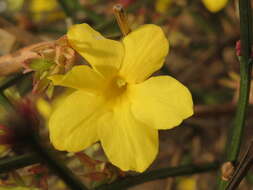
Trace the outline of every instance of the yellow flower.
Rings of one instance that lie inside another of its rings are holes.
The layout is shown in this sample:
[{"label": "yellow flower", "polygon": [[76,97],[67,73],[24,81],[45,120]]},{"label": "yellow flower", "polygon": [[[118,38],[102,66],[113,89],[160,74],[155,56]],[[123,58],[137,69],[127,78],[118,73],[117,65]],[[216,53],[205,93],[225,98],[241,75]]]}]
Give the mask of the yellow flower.
[{"label": "yellow flower", "polygon": [[156,10],[160,13],[166,13],[167,12],[169,7],[171,3],[171,0],[156,0],[155,6]]},{"label": "yellow flower", "polygon": [[30,6],[30,10],[31,10],[36,13],[47,12],[49,12],[55,10],[58,5],[57,0],[32,0]]},{"label": "yellow flower", "polygon": [[7,0],[8,5],[8,9],[11,11],[18,11],[23,7],[24,1],[25,0]]},{"label": "yellow flower", "polygon": [[59,95],[56,97],[50,102],[44,99],[45,98],[40,98],[37,100],[36,105],[37,110],[42,117],[44,118],[47,122],[50,117],[50,116],[55,109],[57,109],[58,106],[62,104],[60,103],[68,96],[72,93],[73,93],[73,90],[69,90],[65,91],[60,95]]},{"label": "yellow flower", "polygon": [[37,22],[44,20],[47,21],[56,21],[56,20],[64,18],[65,15],[64,14],[62,11],[58,10],[59,6],[57,0],[31,0],[29,7],[29,8],[33,15],[32,19],[36,21]]},{"label": "yellow flower", "polygon": [[177,184],[177,189],[180,190],[196,190],[197,188],[197,183],[195,178],[193,177],[184,177],[186,178],[181,178],[178,185]]},{"label": "yellow flower", "polygon": [[36,101],[36,106],[38,110],[38,111],[43,117],[44,118],[46,119],[50,117],[50,115],[52,112],[52,108],[49,102],[48,102],[44,99],[43,98],[39,98],[37,102]]},{"label": "yellow flower", "polygon": [[202,1],[205,6],[209,11],[214,13],[217,12],[221,10],[227,5],[228,1],[229,0],[202,0]]},{"label": "yellow flower", "polygon": [[49,120],[49,126],[50,138],[56,149],[72,152],[78,152],[88,147],[97,141],[100,141],[106,155],[111,163],[123,170],[133,170],[141,172],[145,170],[150,165],[157,155],[158,149],[158,129],[170,129],[178,125],[186,118],[193,114],[193,106],[191,94],[186,87],[172,77],[166,76],[158,76],[149,78],[150,75],[161,68],[168,52],[168,42],[160,27],[153,25],[145,25],[132,32],[128,35],[120,42],[104,38],[101,34],[94,30],[88,24],[79,24],[71,27],[68,32],[67,36],[71,46],[89,62],[91,67],[85,65],[81,66],[76,66],[69,72],[65,75],[57,75],[50,77],[54,84],[76,89],[76,91],[66,98],[62,105],[57,108],[51,116]]}]

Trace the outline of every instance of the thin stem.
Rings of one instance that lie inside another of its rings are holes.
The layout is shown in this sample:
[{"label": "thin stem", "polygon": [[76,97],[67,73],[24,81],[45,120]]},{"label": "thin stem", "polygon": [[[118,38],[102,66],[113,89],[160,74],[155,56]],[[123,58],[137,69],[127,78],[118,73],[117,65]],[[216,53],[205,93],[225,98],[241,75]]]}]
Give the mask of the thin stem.
[{"label": "thin stem", "polygon": [[41,49],[42,49],[53,46],[55,43],[55,41],[51,41],[53,42],[42,42],[28,46],[25,47],[17,51],[10,54],[4,55],[5,56],[0,56],[0,76],[6,76],[15,73],[19,72],[24,68],[22,63],[24,63],[28,60],[34,59],[40,57],[36,51],[36,50]]},{"label": "thin stem", "polygon": [[34,135],[34,136],[31,140],[32,144],[33,142],[34,149],[36,152],[40,157],[45,164],[53,171],[57,174],[57,176],[61,178],[70,189],[75,190],[88,190],[85,186],[71,170],[66,166],[61,161],[55,154],[51,152],[47,149],[41,144],[41,140],[38,136]]},{"label": "thin stem", "polygon": [[9,158],[5,158],[0,160],[0,173],[2,173],[17,169],[25,167],[29,165],[30,165],[34,164],[39,163],[40,159],[39,158],[35,153],[29,153],[24,155],[11,157]]},{"label": "thin stem", "polygon": [[74,18],[74,14],[72,14],[76,12],[74,10],[73,12],[73,7],[75,7],[76,2],[72,0],[58,0],[58,2],[62,9],[66,15],[67,17]]},{"label": "thin stem", "polygon": [[30,75],[32,73],[27,73],[25,74],[17,74],[17,75],[10,78],[9,78],[3,82],[0,86],[0,92],[1,92],[6,89],[16,84],[16,82],[18,82],[22,80],[26,77]]},{"label": "thin stem", "polygon": [[190,175],[198,173],[201,173],[209,171],[218,169],[219,167],[219,163],[217,162],[212,162],[214,163],[210,163],[201,165],[191,165],[175,167],[171,167],[160,169],[155,170],[143,173],[135,176],[127,177],[121,180],[118,180],[110,184],[103,185],[95,189],[98,190],[115,190],[128,188],[146,182],[159,179],[164,179],[164,178],[181,176]]},{"label": "thin stem", "polygon": [[[239,0],[240,20],[241,43],[242,47],[241,52],[242,55],[240,59],[240,77],[241,75],[239,97],[236,114],[233,129],[232,127],[231,136],[226,147],[226,156],[225,160],[235,162],[237,159],[239,152],[243,134],[244,130],[246,116],[248,104],[250,88],[251,76],[252,69],[251,54],[251,49],[252,41],[251,37],[252,33],[252,24],[251,7],[250,0]],[[219,179],[219,185],[218,190],[224,190],[228,183]]]},{"label": "thin stem", "polygon": [[[95,189],[98,190],[114,190],[122,189],[134,186],[149,181],[171,177],[183,176],[197,173],[201,173],[213,170],[217,170],[219,167],[219,162],[210,163],[199,165],[190,165],[175,167],[171,167],[160,169],[155,170],[147,172],[134,176],[127,177],[123,179],[114,182],[110,184],[103,185]],[[46,153],[46,155],[50,154],[49,159],[45,161],[50,163],[53,158],[58,164],[59,160],[55,160],[55,155],[49,152],[49,150],[43,149],[43,152],[47,152],[41,154],[45,155],[43,157],[39,157],[36,153],[32,153],[20,156],[13,157],[0,160],[0,173],[2,173],[17,169],[34,164],[42,162],[42,158],[43,160]],[[64,173],[69,171],[64,169]],[[54,170],[55,172],[55,166],[53,166]],[[66,174],[69,175],[71,174]],[[72,179],[67,179],[70,180]]]},{"label": "thin stem", "polygon": [[31,74],[29,73],[26,74],[19,74],[4,81],[0,86],[0,104],[4,106],[8,110],[13,108],[13,106],[11,102],[9,100],[5,95],[3,91],[8,88],[11,87],[11,86],[17,84],[15,83],[23,79],[29,75]]},{"label": "thin stem", "polygon": [[13,109],[13,105],[10,101],[5,95],[4,93],[0,91],[0,104],[7,110],[12,110]]},{"label": "thin stem", "polygon": [[252,140],[248,148],[237,167],[236,170],[233,175],[227,186],[226,190],[233,190],[237,188],[241,181],[247,174],[252,165],[253,157],[253,142]]},{"label": "thin stem", "polygon": [[95,22],[97,24],[101,22],[104,22],[105,20],[102,16],[87,8],[80,5],[79,1],[75,0],[58,0],[58,1],[66,15],[71,18],[75,20],[76,14],[75,16],[76,11],[81,11],[86,14],[88,18]]}]

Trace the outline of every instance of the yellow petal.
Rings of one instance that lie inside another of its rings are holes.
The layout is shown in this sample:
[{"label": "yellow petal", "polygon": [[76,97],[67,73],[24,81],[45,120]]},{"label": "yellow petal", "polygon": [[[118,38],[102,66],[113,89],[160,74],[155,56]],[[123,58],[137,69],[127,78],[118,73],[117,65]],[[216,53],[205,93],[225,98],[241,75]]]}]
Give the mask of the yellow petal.
[{"label": "yellow petal", "polygon": [[169,45],[167,40],[161,28],[155,25],[145,25],[136,30],[132,32],[123,39],[123,43],[125,48],[125,56],[123,64],[120,70],[120,74],[130,83],[138,83],[143,81],[153,73],[161,68],[168,53]]},{"label": "yellow petal", "polygon": [[96,66],[105,65],[110,65],[116,68],[119,68],[121,63],[124,56],[124,49],[122,43],[121,43],[117,41],[107,39],[101,35],[101,34],[90,27],[89,25],[85,24],[76,24],[78,25],[73,25],[69,30],[67,34],[68,39],[72,47],[81,55],[96,69]]},{"label": "yellow petal", "polygon": [[162,76],[158,77],[153,77],[142,83],[137,85],[132,85],[130,91],[132,103],[132,110],[136,118],[141,121],[147,125],[151,126],[156,129],[169,129],[174,127],[178,125],[185,119],[189,117],[193,114],[193,104],[191,95],[188,89],[174,78],[167,76]]},{"label": "yellow petal", "polygon": [[217,12],[221,10],[227,5],[228,1],[229,0],[202,0],[202,1],[205,6],[209,11],[214,13]]},{"label": "yellow petal", "polygon": [[66,90],[59,95],[58,95],[51,101],[50,102],[42,98],[39,98],[36,103],[36,107],[38,111],[44,119],[48,121],[49,118],[51,114],[58,106],[62,104],[62,100],[63,102],[66,98],[68,96],[74,92],[76,90],[70,89],[66,89]]},{"label": "yellow petal", "polygon": [[43,117],[45,119],[49,118],[50,115],[52,111],[52,108],[49,102],[42,98],[39,98],[37,102],[36,101],[36,106],[38,110],[38,111]]},{"label": "yellow petal", "polygon": [[107,112],[104,116],[100,123],[98,133],[104,150],[110,162],[118,167],[122,170],[126,171],[131,170],[142,172],[148,168],[155,158],[157,154],[158,150],[158,131],[148,127],[144,124],[136,120],[130,110],[130,105],[126,103],[122,102],[117,104],[111,112]]},{"label": "yellow petal", "polygon": [[84,92],[80,90],[75,92],[66,98],[60,106],[54,111],[49,120],[49,125],[50,139],[55,148],[59,150],[65,150],[71,152],[75,152],[80,151],[86,148],[98,140],[97,131],[97,119],[99,116],[102,103],[100,98],[93,94]]},{"label": "yellow petal", "polygon": [[76,89],[84,90],[88,90],[92,92],[98,91],[102,89],[100,88],[103,88],[104,82],[104,78],[98,73],[88,66],[83,65],[81,66],[76,66],[71,69],[67,74],[63,75],[54,75],[48,78],[53,81],[54,85],[56,85],[68,87]]}]

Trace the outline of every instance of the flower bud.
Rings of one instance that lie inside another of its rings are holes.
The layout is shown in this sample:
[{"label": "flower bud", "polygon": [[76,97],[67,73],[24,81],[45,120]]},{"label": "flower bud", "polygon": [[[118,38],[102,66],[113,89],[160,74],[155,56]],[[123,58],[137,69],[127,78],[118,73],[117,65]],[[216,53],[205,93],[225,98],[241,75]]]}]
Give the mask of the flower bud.
[{"label": "flower bud", "polygon": [[227,181],[229,181],[231,178],[235,170],[235,168],[232,162],[225,162],[222,166],[221,170],[222,176],[222,180]]},{"label": "flower bud", "polygon": [[229,0],[202,0],[203,3],[206,8],[211,12],[215,13],[221,10],[227,5],[228,1]]}]

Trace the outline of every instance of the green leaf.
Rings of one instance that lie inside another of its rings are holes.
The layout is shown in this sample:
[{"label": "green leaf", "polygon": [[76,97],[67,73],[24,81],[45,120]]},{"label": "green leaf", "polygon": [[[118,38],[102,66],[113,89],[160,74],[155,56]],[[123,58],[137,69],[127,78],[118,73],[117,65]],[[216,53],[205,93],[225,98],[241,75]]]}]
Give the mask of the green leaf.
[{"label": "green leaf", "polygon": [[54,89],[54,84],[53,86],[51,82],[48,86],[47,90],[46,91],[46,95],[51,99],[53,95]]},{"label": "green leaf", "polygon": [[29,67],[35,71],[43,71],[48,70],[51,66],[55,64],[53,61],[45,59],[35,59],[30,63]]}]

